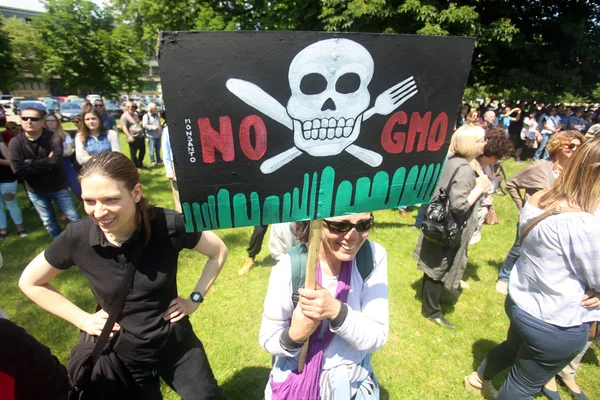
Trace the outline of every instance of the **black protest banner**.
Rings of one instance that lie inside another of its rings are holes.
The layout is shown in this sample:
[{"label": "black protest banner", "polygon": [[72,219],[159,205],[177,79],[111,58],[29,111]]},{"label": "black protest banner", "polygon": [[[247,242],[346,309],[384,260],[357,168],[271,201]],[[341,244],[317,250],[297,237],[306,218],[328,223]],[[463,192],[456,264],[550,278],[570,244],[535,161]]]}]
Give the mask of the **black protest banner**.
[{"label": "black protest banner", "polygon": [[471,38],[312,32],[165,32],[160,36],[159,65],[181,200],[189,231],[197,231],[314,219],[422,203],[429,200],[434,191],[444,163],[457,111],[467,80],[474,42]]}]

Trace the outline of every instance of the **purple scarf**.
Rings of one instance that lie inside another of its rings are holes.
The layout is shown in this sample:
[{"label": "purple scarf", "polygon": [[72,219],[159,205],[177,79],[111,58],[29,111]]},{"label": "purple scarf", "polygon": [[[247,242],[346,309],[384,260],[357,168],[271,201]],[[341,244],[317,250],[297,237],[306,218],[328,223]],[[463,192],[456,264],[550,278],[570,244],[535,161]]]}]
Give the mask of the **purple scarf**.
[{"label": "purple scarf", "polygon": [[[327,329],[324,333],[322,338],[319,338],[322,326],[322,322],[310,337],[307,357],[303,372],[300,375],[297,370],[292,371],[284,382],[274,382],[271,375],[270,382],[273,400],[318,400],[320,389],[319,381],[323,365],[323,355],[324,349],[328,347],[336,334]],[[352,264],[351,260],[348,262],[343,262],[339,276],[336,291],[335,298],[345,303],[347,299],[350,287]],[[318,284],[322,284],[322,272],[320,263],[318,263],[316,276]]]}]

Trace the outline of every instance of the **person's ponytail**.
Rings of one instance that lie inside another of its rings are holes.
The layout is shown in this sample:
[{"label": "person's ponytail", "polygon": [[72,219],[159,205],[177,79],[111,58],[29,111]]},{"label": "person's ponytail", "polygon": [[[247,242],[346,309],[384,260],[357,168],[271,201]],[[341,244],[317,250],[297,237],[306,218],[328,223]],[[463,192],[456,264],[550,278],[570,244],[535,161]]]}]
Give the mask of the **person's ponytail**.
[{"label": "person's ponytail", "polygon": [[142,196],[141,197],[138,203],[136,203],[136,225],[141,228],[144,235],[144,243],[146,244],[150,241],[151,233],[151,223],[153,210],[153,206],[148,203],[147,199]]}]

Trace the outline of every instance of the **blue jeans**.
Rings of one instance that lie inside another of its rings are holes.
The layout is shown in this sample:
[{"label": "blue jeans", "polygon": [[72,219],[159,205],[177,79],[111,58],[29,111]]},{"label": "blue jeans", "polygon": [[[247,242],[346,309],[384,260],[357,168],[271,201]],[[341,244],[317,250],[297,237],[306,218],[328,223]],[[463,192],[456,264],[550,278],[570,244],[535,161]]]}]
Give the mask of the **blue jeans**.
[{"label": "blue jeans", "polygon": [[545,159],[549,157],[548,153],[545,149],[547,143],[552,135],[553,134],[548,134],[544,133],[543,136],[541,143],[539,143],[538,148],[535,153],[533,159],[535,161],[539,160],[542,155],[542,151],[543,153],[543,159]]},{"label": "blue jeans", "polygon": [[519,230],[518,222],[517,224],[517,230],[515,242],[506,257],[499,271],[498,280],[508,283],[510,274],[516,262],[520,256],[521,246]]},{"label": "blue jeans", "polygon": [[424,214],[428,204],[423,204],[419,206],[419,209],[416,218],[414,227],[420,228],[422,224],[424,218]]},{"label": "blue jeans", "polygon": [[70,193],[68,189],[64,189],[51,193],[39,193],[27,192],[29,198],[37,211],[44,226],[54,240],[62,231],[62,230],[57,220],[51,200],[54,199],[54,201],[70,222],[76,221],[80,219]]},{"label": "blue jeans", "polygon": [[80,183],[78,179],[78,176],[69,157],[63,157],[63,166],[65,173],[66,177],[73,192],[81,201],[81,188]]},{"label": "blue jeans", "polygon": [[[5,204],[8,209],[12,219],[15,225],[21,225],[23,222],[22,214],[16,199],[16,195],[18,183],[16,180],[14,182],[0,183],[0,229],[7,229],[7,220],[6,213],[4,209]],[[14,198],[12,200],[8,200],[3,197],[7,195]]]},{"label": "blue jeans", "polygon": [[[151,163],[157,162],[158,163],[162,163],[162,161],[160,155],[160,150],[161,146],[160,142],[160,138],[156,138],[148,137],[148,143],[150,159]],[[156,160],[155,158],[156,155]]]},{"label": "blue jeans", "polygon": [[485,380],[491,380],[494,376],[507,368],[511,367],[510,373],[499,391],[498,400],[521,400],[530,399],[541,390],[542,386],[566,366],[575,356],[579,354],[587,342],[589,334],[589,323],[566,328],[553,325],[538,319],[521,310],[508,295],[506,299],[505,308],[510,324],[506,341],[491,350],[478,368],[479,375]]}]

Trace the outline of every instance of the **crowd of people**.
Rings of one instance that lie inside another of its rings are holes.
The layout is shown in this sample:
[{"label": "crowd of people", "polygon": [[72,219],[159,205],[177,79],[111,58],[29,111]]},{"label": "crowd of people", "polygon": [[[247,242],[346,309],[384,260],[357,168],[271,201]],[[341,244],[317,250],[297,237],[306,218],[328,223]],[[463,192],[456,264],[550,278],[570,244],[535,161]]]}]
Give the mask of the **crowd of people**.
[{"label": "crowd of people", "polygon": [[[42,308],[80,329],[83,340],[102,343],[101,353],[94,360],[87,390],[75,378],[78,344],[73,349],[68,373],[47,348],[0,314],[0,344],[13,343],[11,357],[0,363],[0,389],[13,391],[13,398],[39,398],[31,393],[46,393],[46,398],[63,399],[82,389],[97,399],[162,399],[159,377],[184,399],[224,399],[202,345],[188,318],[199,307],[221,271],[227,257],[227,245],[212,232],[187,233],[182,213],[148,204],[140,180],[147,137],[152,165],[163,161],[175,197],[179,193],[167,127],[163,126],[154,104],[140,117],[129,101],[119,123],[130,149],[130,159],[121,154],[117,121],[104,111],[102,99],[84,106],[74,137],[64,131],[59,120],[38,107],[21,110],[21,131],[11,125],[0,143],[0,237],[8,234],[4,204],[21,236],[28,235],[15,197],[19,178],[53,242],[26,266],[18,283],[22,291]],[[460,294],[470,246],[481,239],[481,224],[497,222],[492,201],[499,184],[496,166],[512,154],[520,161],[526,148],[535,149],[534,160],[505,183],[521,215],[515,242],[500,270],[495,289],[506,295],[505,307],[510,323],[506,341],[492,350],[478,368],[464,380],[466,389],[490,399],[531,399],[538,391],[552,399],[559,398],[554,378],[557,373],[577,399],[587,399],[574,380],[577,367],[589,345],[590,323],[600,318],[600,136],[595,138],[598,110],[558,107],[500,105],[472,110],[466,104],[461,107],[438,189],[447,194],[449,212],[460,228],[458,240],[444,245],[421,233],[413,253],[417,268],[422,272],[422,316],[448,330],[457,326],[445,318],[441,305],[444,290],[456,301]],[[315,288],[303,288],[309,232],[308,222],[272,226],[270,248],[277,262],[269,279],[259,337],[260,346],[274,357],[264,394],[266,399],[379,399],[379,384],[370,356],[386,343],[389,331],[387,250],[367,238],[376,221],[371,212],[322,219]],[[96,311],[83,310],[52,286],[52,279],[75,264],[87,280],[99,306]],[[177,267],[179,252],[186,247],[209,257],[190,296],[180,296],[177,289]],[[241,275],[250,272],[268,226],[256,228]],[[26,347],[36,367],[3,369],[4,363],[27,364],[14,350]],[[37,386],[28,385],[26,373],[40,373],[42,366],[47,379]],[[491,383],[495,375],[510,368],[509,376],[498,392]],[[69,222],[64,232],[54,213],[53,200]],[[73,197],[80,199],[89,218],[79,218]],[[300,351],[309,342],[307,354]]]}]

